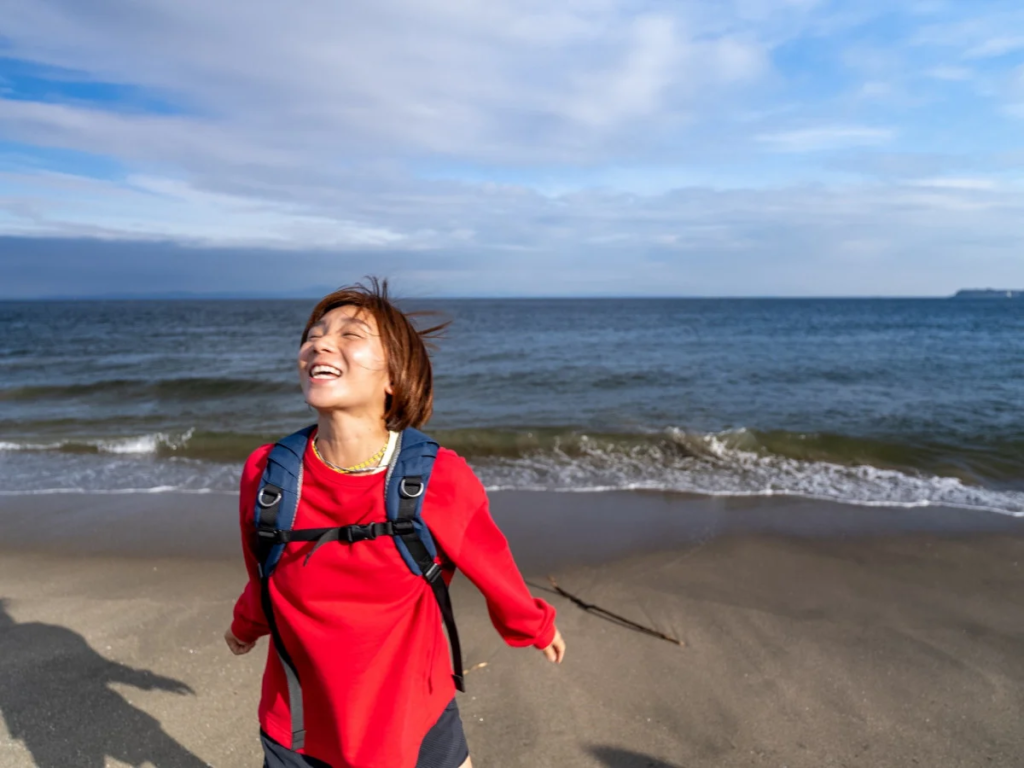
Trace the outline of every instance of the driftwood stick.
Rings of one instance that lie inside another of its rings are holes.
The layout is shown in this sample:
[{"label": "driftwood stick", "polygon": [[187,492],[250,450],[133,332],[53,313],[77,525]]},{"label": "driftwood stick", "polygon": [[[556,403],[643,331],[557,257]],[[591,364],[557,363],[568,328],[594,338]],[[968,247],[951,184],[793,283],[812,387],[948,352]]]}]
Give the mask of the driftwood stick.
[{"label": "driftwood stick", "polygon": [[604,616],[632,629],[667,641],[685,648],[685,642],[643,625],[637,623],[594,604],[585,601],[561,588],[550,574],[548,578],[555,591],[575,604],[585,611]]}]

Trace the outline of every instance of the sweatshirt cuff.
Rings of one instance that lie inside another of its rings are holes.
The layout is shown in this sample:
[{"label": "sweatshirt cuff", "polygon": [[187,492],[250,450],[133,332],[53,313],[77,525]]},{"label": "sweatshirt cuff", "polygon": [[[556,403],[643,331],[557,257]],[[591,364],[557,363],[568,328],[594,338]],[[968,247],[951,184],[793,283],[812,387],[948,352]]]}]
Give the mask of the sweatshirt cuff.
[{"label": "sweatshirt cuff", "polygon": [[256,641],[266,633],[261,631],[251,623],[236,618],[232,621],[230,629],[233,635],[240,641],[244,643],[251,643]]},{"label": "sweatshirt cuff", "polygon": [[552,616],[552,620],[548,625],[546,629],[539,635],[537,640],[534,644],[534,647],[542,650],[550,645],[554,640],[556,629],[555,623]]}]

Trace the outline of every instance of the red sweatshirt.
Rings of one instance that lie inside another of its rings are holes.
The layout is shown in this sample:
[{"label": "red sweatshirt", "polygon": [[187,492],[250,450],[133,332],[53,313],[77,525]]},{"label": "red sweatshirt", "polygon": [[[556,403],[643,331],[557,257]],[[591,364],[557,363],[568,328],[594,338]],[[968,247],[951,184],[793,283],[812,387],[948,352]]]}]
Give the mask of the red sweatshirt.
[{"label": "red sweatshirt", "polygon": [[[325,761],[335,768],[414,768],[422,739],[455,694],[449,650],[438,605],[426,580],[410,571],[390,536],[374,540],[324,545],[303,565],[313,542],[289,543],[269,580],[277,627],[302,682],[306,736],[302,753]],[[454,565],[466,575],[485,596],[493,625],[509,645],[546,647],[553,641],[555,609],[530,595],[503,536],[490,515],[485,490],[461,456],[442,447],[435,463],[421,512],[441,552],[439,559],[450,583]],[[384,474],[344,475],[327,468],[307,446],[300,503],[293,528],[329,527],[385,521]],[[257,562],[252,550],[255,496],[271,445],[258,448],[246,461],[241,482],[240,511],[243,550],[250,579],[235,606],[231,630],[240,641],[251,642],[270,632],[261,605]],[[274,739],[288,747],[292,740],[286,677],[277,654],[271,646],[264,674],[259,716],[261,727]]]}]

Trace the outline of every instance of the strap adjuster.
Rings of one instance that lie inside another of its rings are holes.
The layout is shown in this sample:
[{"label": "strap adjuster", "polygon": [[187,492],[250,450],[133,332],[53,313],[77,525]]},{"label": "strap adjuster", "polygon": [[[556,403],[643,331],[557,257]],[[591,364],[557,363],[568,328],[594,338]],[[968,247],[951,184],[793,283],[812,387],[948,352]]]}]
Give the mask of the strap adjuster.
[{"label": "strap adjuster", "polygon": [[433,583],[442,571],[441,566],[434,562],[428,570],[424,574],[425,579],[429,582]]},{"label": "strap adjuster", "polygon": [[393,535],[402,536],[408,535],[415,532],[415,525],[411,519],[401,518],[391,522],[391,527]]}]

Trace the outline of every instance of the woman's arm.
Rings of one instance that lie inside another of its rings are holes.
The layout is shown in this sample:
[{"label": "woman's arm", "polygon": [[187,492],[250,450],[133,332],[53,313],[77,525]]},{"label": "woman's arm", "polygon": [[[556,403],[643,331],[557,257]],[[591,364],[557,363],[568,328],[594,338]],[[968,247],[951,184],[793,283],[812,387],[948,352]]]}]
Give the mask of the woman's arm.
[{"label": "woman's arm", "polygon": [[556,644],[555,609],[546,602],[531,595],[514,560],[506,539],[492,518],[484,488],[463,459],[445,450],[438,458],[424,504],[424,519],[441,548],[454,565],[466,575],[485,597],[492,623],[506,642],[515,647],[535,646],[552,652],[546,655],[554,661],[560,660],[565,647],[560,638]]},{"label": "woman's arm", "polygon": [[465,530],[459,554],[452,558],[454,563],[477,587],[485,597],[492,624],[507,643],[515,647],[533,646],[544,651],[545,656],[552,662],[560,663],[564,655],[565,645],[555,625],[555,609],[543,600],[532,596],[514,560],[506,539],[490,515],[487,499],[472,515]]},{"label": "woman's arm", "polygon": [[506,539],[490,515],[487,499],[468,519],[458,552],[454,554],[445,547],[455,566],[469,578],[485,597],[492,623],[508,644],[517,647],[534,646],[544,649],[552,643],[555,633],[555,609],[543,600],[532,596],[514,560]]},{"label": "woman's arm", "polygon": [[262,607],[260,591],[260,581],[257,559],[252,546],[255,536],[253,517],[257,487],[264,471],[271,445],[258,448],[248,459],[243,470],[239,498],[239,511],[242,551],[249,579],[235,604],[232,625],[224,637],[232,651],[237,654],[248,652],[258,638],[270,633]]}]

